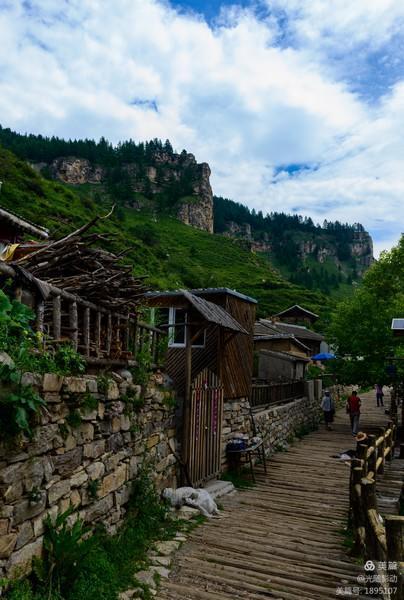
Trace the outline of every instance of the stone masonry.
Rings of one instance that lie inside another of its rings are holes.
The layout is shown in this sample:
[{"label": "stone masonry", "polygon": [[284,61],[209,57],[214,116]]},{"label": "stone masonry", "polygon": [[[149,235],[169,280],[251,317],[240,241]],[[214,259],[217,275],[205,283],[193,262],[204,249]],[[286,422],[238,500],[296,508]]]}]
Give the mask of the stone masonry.
[{"label": "stone masonry", "polygon": [[[282,447],[303,428],[310,428],[316,425],[322,416],[320,406],[322,394],[322,388],[320,380],[306,382],[305,396],[301,398],[279,406],[254,410],[253,415],[258,435],[264,438],[266,452],[269,453]],[[223,444],[222,465],[226,465],[226,456],[225,452],[226,444],[237,432],[253,436],[252,423],[248,398],[241,398],[236,400],[225,401],[224,410]]]},{"label": "stone masonry", "polygon": [[47,405],[34,429],[32,439],[24,438],[1,443],[0,451],[0,577],[21,574],[29,571],[32,558],[41,554],[45,516],[52,518],[71,507],[75,510],[69,518],[74,522],[79,517],[91,524],[101,520],[111,534],[116,532],[123,519],[131,485],[144,461],[150,464],[158,490],[176,484],[174,411],[172,391],[152,380],[144,391],[128,378],[113,373],[112,379],[101,379],[94,376],[68,377],[47,374],[38,382],[38,377],[27,374],[26,378],[37,385]]}]

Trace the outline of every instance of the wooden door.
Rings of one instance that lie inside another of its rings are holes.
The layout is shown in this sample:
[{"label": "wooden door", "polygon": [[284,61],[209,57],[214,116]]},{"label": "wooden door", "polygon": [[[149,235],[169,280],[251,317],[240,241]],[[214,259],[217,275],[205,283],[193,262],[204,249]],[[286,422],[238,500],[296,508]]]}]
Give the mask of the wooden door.
[{"label": "wooden door", "polygon": [[193,486],[197,486],[219,475],[221,468],[221,447],[223,412],[223,388],[218,377],[213,372],[206,368],[197,375],[192,384],[189,416],[190,422],[188,448],[188,474]]}]

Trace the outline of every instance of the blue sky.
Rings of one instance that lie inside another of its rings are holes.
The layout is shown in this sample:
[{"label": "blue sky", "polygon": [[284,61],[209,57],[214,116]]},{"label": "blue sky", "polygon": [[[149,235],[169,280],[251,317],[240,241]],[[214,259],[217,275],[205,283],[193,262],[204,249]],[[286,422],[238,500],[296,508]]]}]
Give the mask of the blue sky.
[{"label": "blue sky", "polygon": [[155,137],[169,138],[176,149],[186,149],[211,165],[214,192],[264,211],[297,209],[320,223],[324,220],[360,221],[371,231],[378,251],[393,246],[403,229],[404,166],[404,3],[400,0],[262,0],[237,2],[145,0],[57,0],[0,0],[0,35],[5,52],[0,53],[0,112],[2,125],[23,131],[70,137],[107,137],[114,142],[130,137],[139,140]]}]

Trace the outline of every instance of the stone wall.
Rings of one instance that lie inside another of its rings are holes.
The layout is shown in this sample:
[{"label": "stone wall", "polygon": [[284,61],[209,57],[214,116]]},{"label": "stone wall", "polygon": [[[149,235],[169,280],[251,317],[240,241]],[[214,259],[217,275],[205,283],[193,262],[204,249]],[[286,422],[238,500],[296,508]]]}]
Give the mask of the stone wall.
[{"label": "stone wall", "polygon": [[222,467],[225,468],[226,464],[226,443],[237,433],[241,433],[249,435],[252,435],[252,425],[249,408],[249,402],[248,398],[237,398],[239,399],[225,400],[224,403],[224,417],[222,435]]},{"label": "stone wall", "polygon": [[306,382],[305,387],[306,394],[303,398],[292,401],[286,404],[254,412],[254,418],[259,434],[265,438],[265,443],[266,451],[269,452],[282,448],[298,433],[304,429],[311,429],[317,426],[321,418],[322,413],[320,406],[322,392],[320,380]]},{"label": "stone wall", "polygon": [[0,576],[27,572],[33,556],[41,553],[44,529],[43,520],[49,514],[52,518],[71,507],[75,510],[69,518],[73,521],[79,517],[91,524],[101,520],[110,533],[114,533],[122,522],[130,492],[130,485],[145,460],[151,464],[154,478],[158,488],[176,484],[176,469],[173,451],[175,440],[173,393],[161,384],[162,379],[157,377],[143,390],[132,382],[130,373],[124,371],[123,376],[114,373],[112,380],[93,376],[63,378],[52,374],[40,378],[26,374],[26,379],[38,387],[47,407],[33,431],[32,439],[4,442],[0,446]]},{"label": "stone wall", "polygon": [[[253,414],[254,420],[257,430],[257,434],[265,438],[265,446],[268,453],[278,449],[283,446],[303,428],[311,428],[317,425],[322,415],[320,407],[322,392],[321,380],[305,382],[305,397],[280,406],[264,409],[254,409]],[[223,444],[222,467],[226,467],[226,456],[225,451],[227,442],[237,433],[242,433],[252,436],[253,430],[248,397],[230,401],[225,401],[224,408]]]}]

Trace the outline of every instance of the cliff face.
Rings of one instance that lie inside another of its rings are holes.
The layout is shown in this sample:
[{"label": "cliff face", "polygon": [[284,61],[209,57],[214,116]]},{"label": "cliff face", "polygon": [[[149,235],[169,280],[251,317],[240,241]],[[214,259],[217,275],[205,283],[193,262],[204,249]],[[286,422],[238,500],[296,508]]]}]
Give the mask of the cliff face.
[{"label": "cliff face", "polygon": [[[136,208],[140,206],[134,194],[140,193],[151,199],[159,194],[169,193],[171,200],[171,209],[174,215],[185,224],[213,233],[213,196],[210,181],[210,169],[207,163],[198,164],[194,156],[184,151],[180,154],[168,153],[161,150],[153,155],[148,165],[136,163],[126,163],[114,168],[114,177],[118,170],[121,177],[128,185],[133,193],[133,199],[128,198],[126,202]],[[106,168],[92,164],[86,159],[74,157],[61,157],[54,160],[50,166],[50,172],[53,177],[65,183],[74,185],[85,184],[106,184],[111,174]],[[158,202],[155,205],[158,210]]]}]

